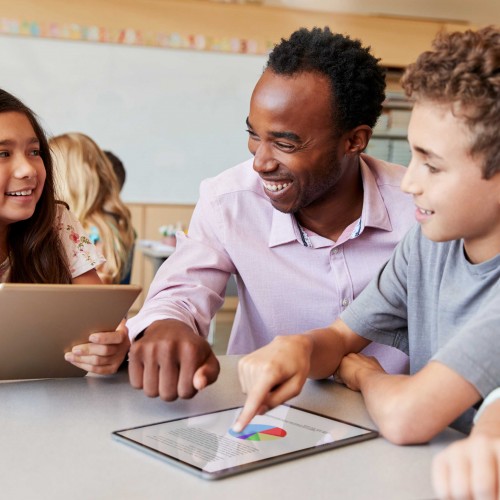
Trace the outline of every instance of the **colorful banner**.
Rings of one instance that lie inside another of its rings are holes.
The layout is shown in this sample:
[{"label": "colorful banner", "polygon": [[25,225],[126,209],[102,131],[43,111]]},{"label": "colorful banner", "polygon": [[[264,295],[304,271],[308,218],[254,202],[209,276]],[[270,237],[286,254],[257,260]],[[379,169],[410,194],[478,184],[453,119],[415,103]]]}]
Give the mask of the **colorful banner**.
[{"label": "colorful banner", "polygon": [[130,28],[116,30],[94,26],[84,26],[73,23],[40,23],[33,21],[18,20],[0,17],[0,34],[25,36],[69,40],[85,41],[101,43],[113,43],[125,45],[195,50],[224,52],[244,54],[265,54],[271,50],[273,45],[270,41],[263,44],[251,39],[212,37],[200,34],[188,35],[182,35],[178,33],[152,33]]}]

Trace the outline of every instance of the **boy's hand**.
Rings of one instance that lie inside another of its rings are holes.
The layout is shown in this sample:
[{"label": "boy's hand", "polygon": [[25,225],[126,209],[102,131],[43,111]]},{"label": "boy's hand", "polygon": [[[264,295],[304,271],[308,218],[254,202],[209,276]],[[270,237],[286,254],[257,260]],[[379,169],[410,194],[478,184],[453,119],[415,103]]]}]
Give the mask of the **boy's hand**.
[{"label": "boy's hand", "polygon": [[351,390],[360,391],[361,377],[369,373],[386,373],[376,358],[354,353],[350,353],[343,358],[339,367],[335,375],[336,376],[336,380],[344,384]]},{"label": "boy's hand", "polygon": [[255,415],[264,413],[270,409],[299,394],[309,373],[310,363],[310,357],[312,350],[312,340],[306,335],[278,336],[268,345],[242,358],[238,364],[240,382],[243,392],[247,394],[246,404],[232,429],[237,432],[241,432]]},{"label": "boy's hand", "polygon": [[177,320],[170,319],[155,321],[146,329],[143,337],[133,343],[130,350],[129,359],[129,376],[131,385],[138,390],[142,388],[148,397],[159,397],[166,401],[172,401],[178,398],[190,398],[210,384],[216,381],[220,370],[219,363],[210,346],[206,340],[195,332],[187,325]]},{"label": "boy's hand", "polygon": [[78,345],[73,347],[71,352],[65,353],[65,359],[76,366],[86,371],[101,374],[111,374],[116,372],[125,358],[130,346],[130,342],[128,336],[128,330],[125,324],[125,320],[122,321],[114,332],[104,332],[94,333],[89,336],[89,343]]}]

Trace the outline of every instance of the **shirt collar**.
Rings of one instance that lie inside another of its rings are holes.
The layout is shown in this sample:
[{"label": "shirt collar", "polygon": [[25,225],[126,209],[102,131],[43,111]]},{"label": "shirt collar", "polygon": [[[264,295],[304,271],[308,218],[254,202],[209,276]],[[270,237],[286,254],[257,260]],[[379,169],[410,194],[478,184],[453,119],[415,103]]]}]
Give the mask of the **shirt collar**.
[{"label": "shirt collar", "polygon": [[273,208],[273,213],[272,222],[269,240],[269,247],[272,247],[291,242],[295,240],[299,241],[302,244],[300,233],[293,215],[289,213],[285,213]]},{"label": "shirt collar", "polygon": [[[376,179],[367,162],[370,157],[360,157],[360,164],[363,187],[363,205],[361,219],[362,223],[361,234],[366,226],[377,228],[382,230],[391,231],[392,227],[385,203],[379,189]],[[288,213],[284,213],[273,208],[272,222],[269,240],[269,248],[294,241],[298,241],[301,245],[303,244],[297,224],[293,215]]]},{"label": "shirt collar", "polygon": [[392,231],[392,226],[388,211],[381,193],[375,176],[369,165],[369,161],[377,161],[363,154],[360,158],[360,165],[364,192],[363,197],[363,205],[361,219],[363,228],[367,226],[376,228],[387,231]]}]

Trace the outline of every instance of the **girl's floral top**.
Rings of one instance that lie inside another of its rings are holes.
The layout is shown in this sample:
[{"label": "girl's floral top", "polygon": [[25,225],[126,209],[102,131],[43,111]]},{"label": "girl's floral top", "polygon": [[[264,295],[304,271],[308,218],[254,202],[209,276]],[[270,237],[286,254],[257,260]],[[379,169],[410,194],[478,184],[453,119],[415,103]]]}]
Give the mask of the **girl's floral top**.
[{"label": "girl's floral top", "polygon": [[[79,276],[90,270],[99,266],[105,262],[105,259],[88,237],[80,223],[66,207],[58,204],[58,212],[56,222],[61,242],[66,254],[72,278]],[[0,283],[7,281],[10,267],[7,259],[2,263],[0,263]]]}]

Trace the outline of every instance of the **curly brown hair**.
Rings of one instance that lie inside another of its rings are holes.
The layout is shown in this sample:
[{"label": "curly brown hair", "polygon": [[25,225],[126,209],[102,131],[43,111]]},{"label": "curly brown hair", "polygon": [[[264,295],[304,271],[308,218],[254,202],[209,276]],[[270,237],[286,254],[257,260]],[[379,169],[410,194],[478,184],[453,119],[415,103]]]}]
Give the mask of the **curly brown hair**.
[{"label": "curly brown hair", "polygon": [[439,103],[450,104],[454,115],[462,119],[473,135],[470,151],[471,155],[484,157],[483,177],[488,179],[500,171],[500,142],[498,138],[500,123],[500,28],[491,26],[476,31],[468,30],[464,32],[442,33],[438,35],[433,43],[433,50],[422,53],[415,62],[408,67],[401,81],[407,96],[417,100],[430,100]]}]

